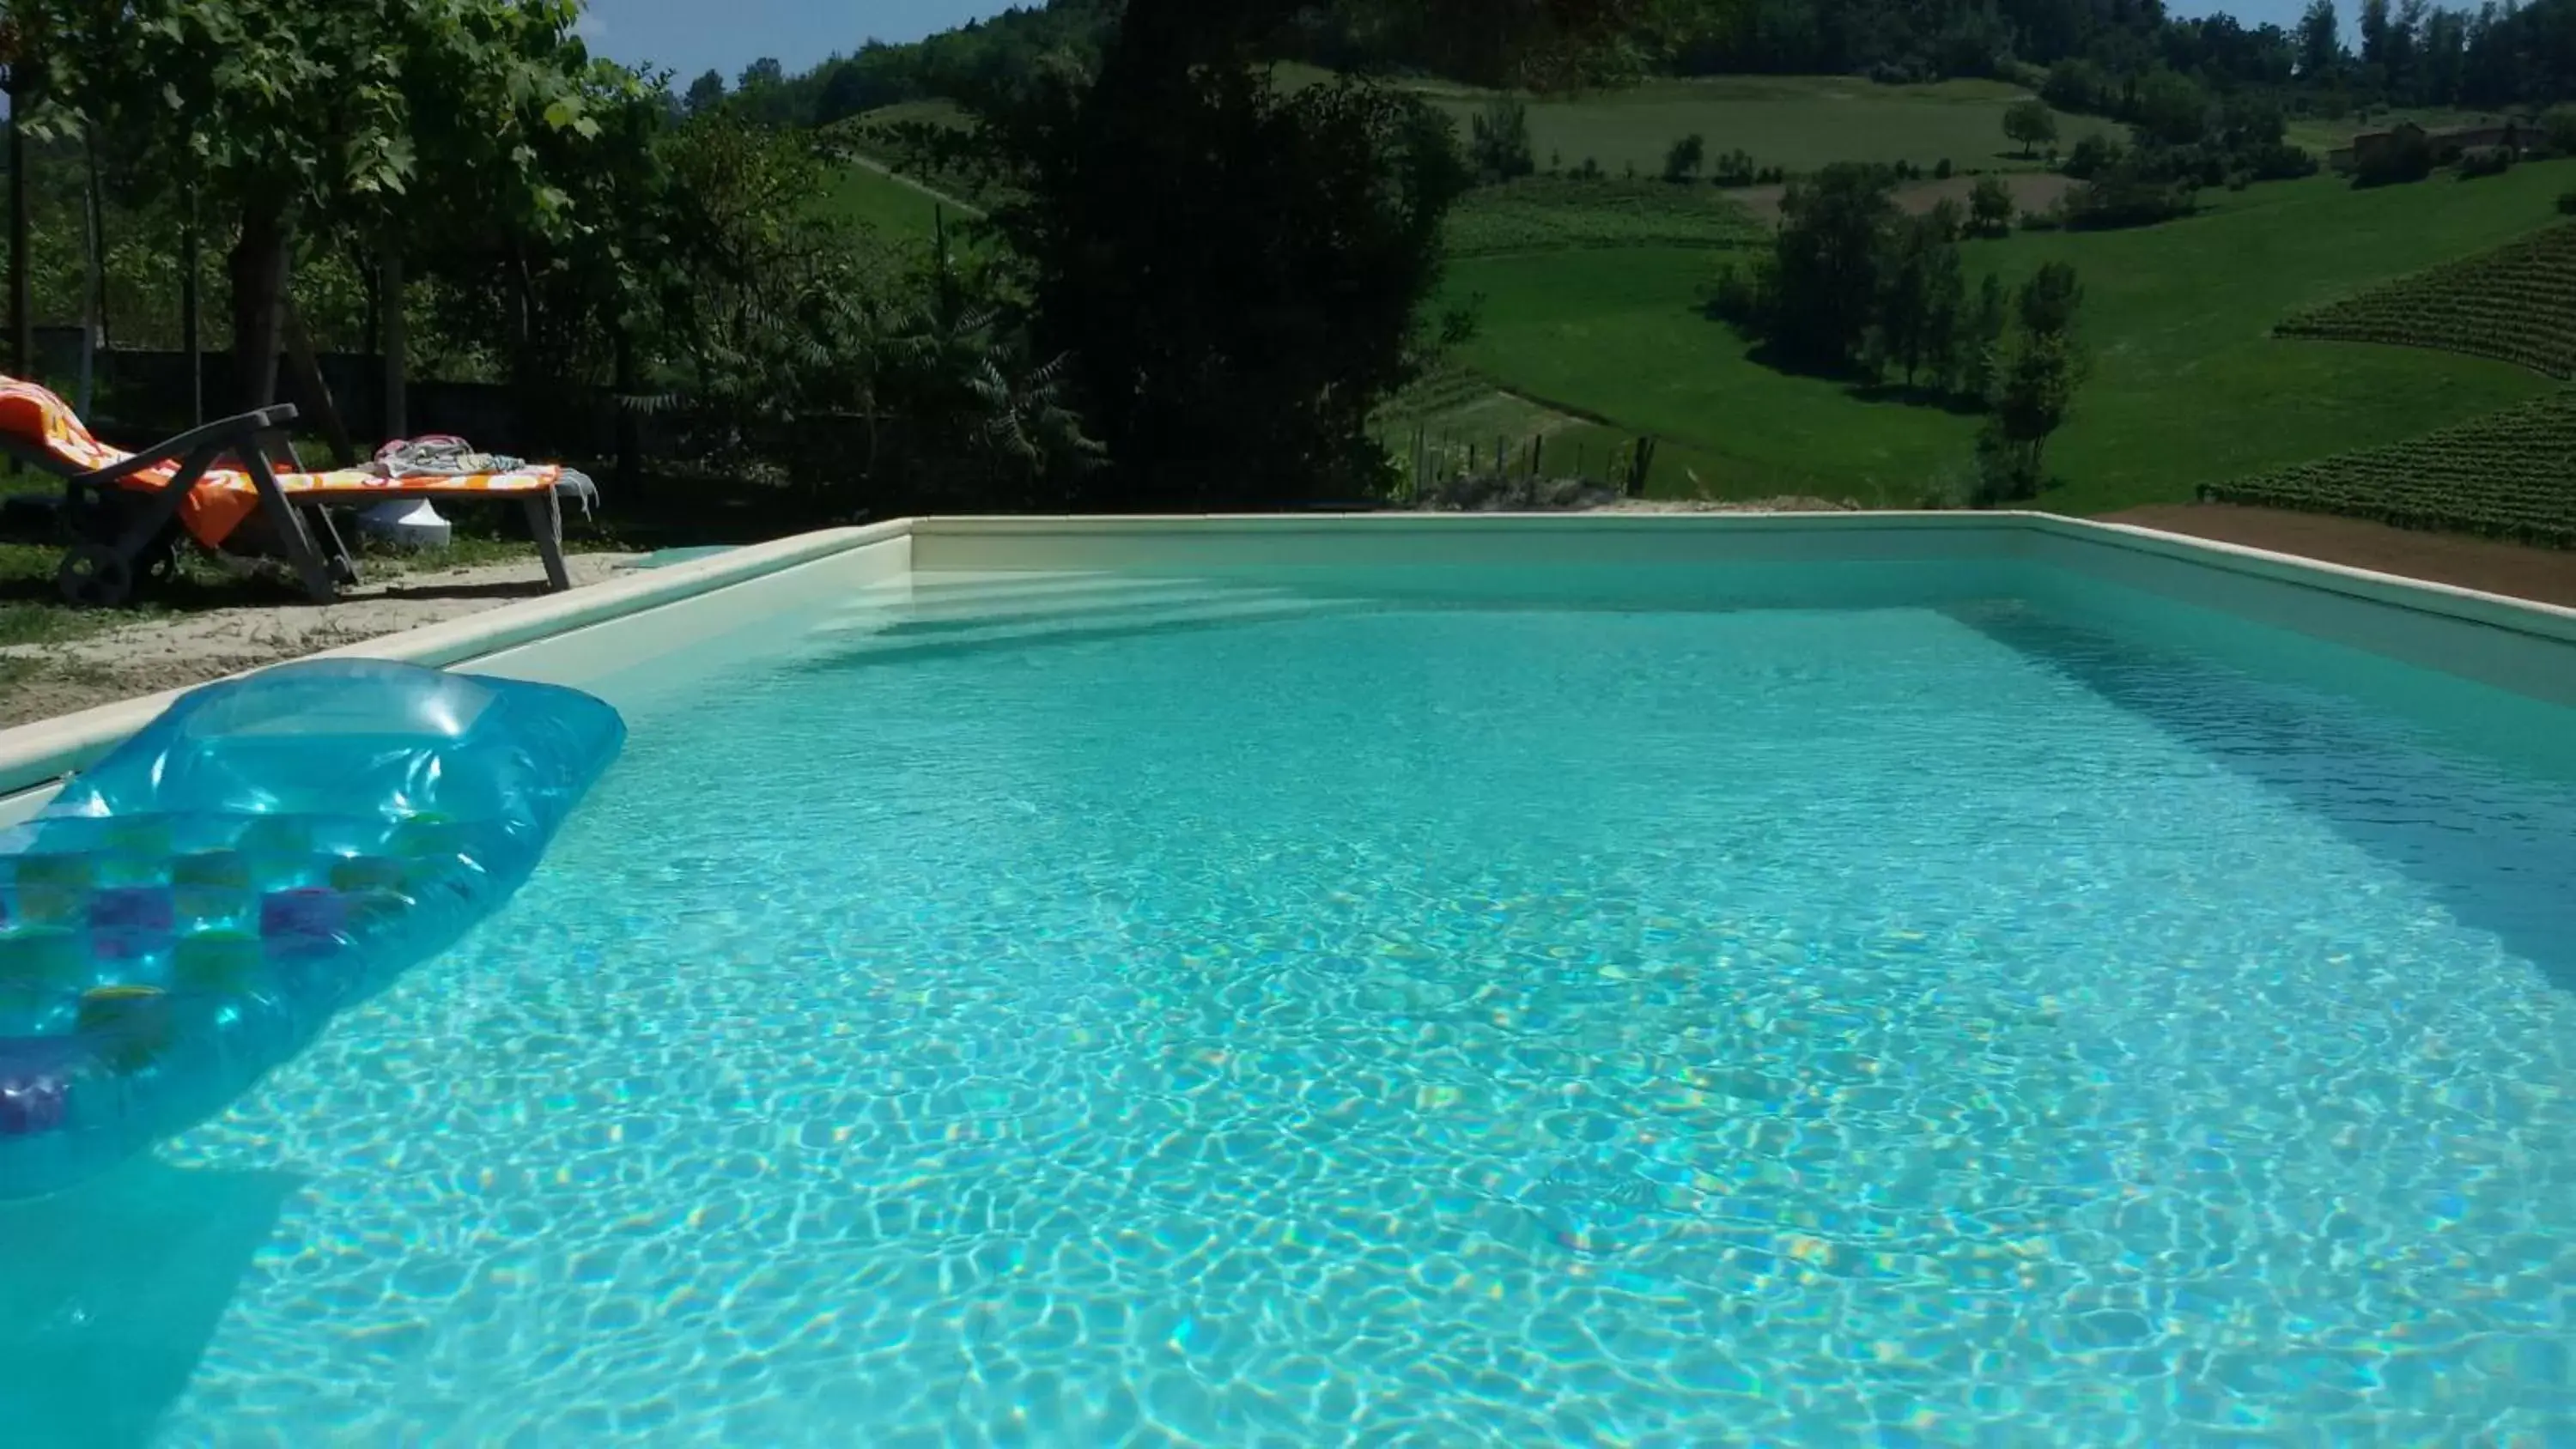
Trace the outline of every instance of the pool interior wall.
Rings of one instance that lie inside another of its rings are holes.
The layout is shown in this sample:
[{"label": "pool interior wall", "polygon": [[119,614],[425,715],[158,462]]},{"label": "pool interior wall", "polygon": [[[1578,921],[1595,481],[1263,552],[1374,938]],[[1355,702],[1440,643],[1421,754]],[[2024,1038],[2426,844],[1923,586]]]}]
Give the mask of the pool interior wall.
[{"label": "pool interior wall", "polygon": [[[1447,609],[1935,609],[2294,802],[2373,859],[2396,863],[2456,920],[2576,991],[2576,903],[2532,891],[2531,878],[2576,880],[2576,823],[2547,814],[2475,821],[2478,850],[2464,850],[2460,823],[2385,808],[2390,800],[2472,798],[2439,774],[2501,757],[2519,772],[2576,782],[2566,705],[2576,701],[2576,616],[2118,529],[2033,518],[1838,516],[1781,519],[913,520],[751,574],[696,574],[690,590],[588,615],[555,633],[509,618],[482,645],[453,633],[378,642],[375,650],[597,691],[642,723],[741,705],[790,637],[827,630],[810,667],[870,669],[865,630],[936,620],[918,639],[929,649],[974,647],[937,614],[958,596],[1022,585],[1029,592],[1154,578],[1344,601],[1415,599]],[[243,1262],[295,1234],[270,1227],[313,1186],[290,1175],[153,1161],[83,1223],[37,1222],[60,1240],[20,1238],[13,1259],[47,1266],[12,1283],[21,1331],[0,1330],[19,1380],[54,1379],[100,1415],[87,1442],[152,1442],[153,1416],[198,1383],[231,1391],[269,1381],[203,1346],[232,1307]],[[2228,673],[2228,738],[2194,739],[2203,721],[2164,695],[2158,672],[2086,645],[2088,634],[2144,639]],[[93,1342],[54,1316],[106,1301],[168,1327],[119,1363],[74,1349]],[[371,1353],[375,1302],[321,1299],[328,1316],[347,1318],[350,1354]],[[2322,738],[2338,759],[2388,767],[2320,777],[2300,771],[2298,742]],[[410,1238],[373,1245],[425,1273],[459,1245]],[[718,965],[730,926],[709,920],[677,960]],[[893,891],[852,909],[895,931],[914,902]],[[436,1189],[416,1164],[387,1159],[383,1181],[395,1195]],[[633,849],[687,891],[686,866],[621,830],[617,850]],[[2443,742],[2458,754],[2369,745],[2391,727]],[[403,1059],[446,1056],[472,1037],[433,1033]],[[541,918],[529,958],[559,958],[559,921]],[[553,885],[568,914],[589,887],[572,871]],[[584,1010],[574,971],[555,1009]],[[884,676],[888,690],[924,691],[910,673]],[[821,782],[838,779],[819,759],[796,767]],[[632,1159],[634,1150],[601,1151],[592,1169]],[[1168,844],[1141,839],[1131,849],[1149,861]],[[350,1113],[339,1124],[363,1138],[372,1125]],[[419,1351],[417,1343],[388,1338],[386,1355]],[[2560,789],[2540,795],[2550,810],[2576,796]],[[215,1393],[196,1406],[207,1415],[227,1408]],[[2534,1392],[2557,1369],[2527,1370]],[[711,773],[738,766],[709,752]]]},{"label": "pool interior wall", "polygon": [[[767,620],[858,591],[902,591],[912,579],[987,573],[1099,572],[1291,583],[1320,590],[1360,580],[1382,595],[1409,580],[1424,598],[1478,588],[1531,603],[1582,598],[1611,607],[1690,601],[1697,607],[1892,606],[2014,590],[2068,618],[2119,626],[2154,612],[2157,628],[2198,627],[2198,642],[2242,654],[2250,643],[2231,623],[2252,622],[2340,647],[2349,661],[2391,660],[2479,682],[2530,702],[2576,705],[2576,612],[2167,534],[2033,513],[1836,513],[1760,515],[1377,515],[1262,517],[924,517],[813,533],[633,574],[618,582],[329,651],[329,656],[389,658],[580,687],[639,688],[656,657],[734,649]],[[98,758],[176,699],[176,691],[0,732],[0,829],[40,810],[61,777]],[[2545,716],[2505,703],[2455,727],[2521,757],[2558,758],[2576,746],[2542,737]],[[2249,669],[2313,669],[2315,657],[2295,647],[2237,661]],[[2403,710],[2410,687],[2385,673],[2358,686]],[[2200,614],[2178,618],[2155,604],[2186,603]],[[2336,669],[2346,687],[2372,670]]]},{"label": "pool interior wall", "polygon": [[[580,687],[638,688],[656,657],[735,649],[767,620],[857,592],[902,591],[911,581],[963,574],[1077,572],[1286,582],[1319,590],[1352,583],[1453,599],[1463,587],[1530,602],[1584,598],[1609,607],[1690,601],[1695,607],[1894,606],[2012,590],[2069,618],[2120,626],[2154,613],[2156,628],[2193,627],[2156,604],[2192,605],[2202,641],[2225,652],[2249,647],[2232,623],[2251,621],[2341,648],[2353,660],[2383,659],[2448,673],[2545,705],[2576,705],[2576,612],[2177,536],[2034,513],[1836,513],[1761,515],[1376,515],[1261,517],[924,517],[796,536],[337,650],[331,655],[392,658]],[[176,698],[175,692],[0,732],[0,828],[39,810],[60,777],[101,756]],[[2533,734],[2532,715],[2508,705],[2465,729],[2521,755],[2562,752]],[[2238,661],[2249,669],[2314,667],[2308,651],[2290,647]],[[2406,706],[2402,676],[2382,703]]]}]

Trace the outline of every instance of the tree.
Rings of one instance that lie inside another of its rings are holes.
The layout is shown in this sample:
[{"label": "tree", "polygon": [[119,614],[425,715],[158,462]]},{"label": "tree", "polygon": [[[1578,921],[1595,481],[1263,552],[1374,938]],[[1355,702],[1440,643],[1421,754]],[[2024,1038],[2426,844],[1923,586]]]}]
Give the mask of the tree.
[{"label": "tree", "polygon": [[2052,143],[2058,138],[2058,127],[2054,113],[2046,102],[2035,98],[2016,102],[2006,110],[2003,123],[2007,138],[2022,143],[2025,156],[2034,156],[2039,146]]},{"label": "tree", "polygon": [[1194,508],[1366,494],[1382,487],[1387,458],[1366,430],[1375,403],[1418,371],[1418,328],[1441,271],[1443,216],[1469,179],[1450,123],[1423,102],[1391,87],[1353,79],[1282,92],[1264,67],[1203,65],[1175,73],[1126,71],[1114,57],[1089,90],[1047,86],[986,124],[996,126],[1021,194],[996,211],[996,224],[1022,262],[1037,355],[1069,354],[1070,391],[1112,463],[1083,482],[1087,506]]},{"label": "tree", "polygon": [[2544,136],[2550,150],[2562,156],[2576,156],[2576,104],[2563,104],[2552,108],[2543,115],[2541,122]]},{"label": "tree", "polygon": [[2071,338],[2083,291],[2075,269],[2069,263],[2053,261],[2043,264],[2015,293],[2015,319],[2025,334],[2034,336]]},{"label": "tree", "polygon": [[2009,313],[2008,298],[2000,278],[1990,272],[1983,277],[1976,301],[1966,309],[1958,343],[1959,373],[1955,389],[1965,397],[1982,400],[1991,397],[2000,366],[2000,349],[2005,335]]},{"label": "tree", "polygon": [[684,95],[683,104],[687,114],[693,117],[703,115],[722,103],[726,95],[725,81],[719,72],[709,69],[691,83]]},{"label": "tree", "polygon": [[781,85],[785,79],[782,63],[774,57],[763,57],[755,60],[740,73],[736,83],[737,93]]},{"label": "tree", "polygon": [[1509,97],[1492,100],[1471,121],[1470,162],[1479,175],[1491,181],[1506,181],[1532,174],[1536,169],[1525,104]]},{"label": "tree", "polygon": [[1986,237],[1997,237],[2009,234],[2016,209],[2010,190],[1998,177],[1979,177],[1971,191],[1968,229],[1971,234]]},{"label": "tree", "polygon": [[1677,140],[1668,151],[1663,167],[1663,180],[1674,183],[1683,183],[1696,179],[1705,164],[1705,145],[1703,136],[1695,133]]},{"label": "tree", "polygon": [[2297,25],[2297,75],[2301,80],[2312,84],[2321,83],[2340,69],[2344,57],[2339,20],[2333,0],[2310,0]]},{"label": "tree", "polygon": [[[1978,441],[1981,504],[2033,498],[2043,486],[2045,444],[2071,413],[2074,395],[2086,370],[2074,323],[2083,292],[2073,269],[2061,261],[2044,264],[2015,294],[2013,335],[1996,368],[1990,398],[1991,416]],[[1999,289],[1990,288],[1981,302],[1980,325],[1985,322],[1984,309],[1999,300]]]},{"label": "tree", "polygon": [[2098,63],[2079,57],[2068,57],[2052,65],[2040,88],[2040,98],[2048,105],[2063,112],[2097,113],[2107,108],[2113,85],[2109,77]]},{"label": "tree", "polygon": [[855,62],[841,62],[832,67],[816,100],[813,122],[817,127],[825,127],[874,108],[875,100],[871,84],[866,74]]},{"label": "tree", "polygon": [[2143,143],[2149,142],[2173,147],[2192,146],[2203,140],[2208,133],[2211,105],[2209,91],[2190,78],[2169,69],[2158,68],[2141,81],[2135,107],[2136,128]]},{"label": "tree", "polygon": [[1980,439],[1980,469],[1992,497],[2002,500],[2020,500],[2035,497],[2044,484],[2044,447],[2070,414],[2081,371],[2079,358],[2070,340],[2064,336],[2025,333],[2017,338],[2003,361],[1989,424]]},{"label": "tree", "polygon": [[[552,133],[595,134],[598,125],[584,114],[590,62],[572,30],[581,13],[575,0],[262,0],[127,0],[117,53],[164,103],[158,153],[232,223],[235,241],[228,259],[237,372],[248,406],[274,399],[282,317],[300,237],[309,221],[393,237],[416,225],[544,232],[574,225],[563,190],[539,171],[539,141]],[[464,194],[478,201],[460,215],[449,200]]]},{"label": "tree", "polygon": [[1853,363],[1879,304],[1887,242],[1899,215],[1892,194],[1892,177],[1879,167],[1838,162],[1812,177],[1790,181],[1781,204],[1782,216],[1764,280],[1765,310],[1771,320],[1770,341],[1791,364],[1837,371]]},{"label": "tree", "polygon": [[1956,243],[1961,219],[1955,203],[1944,201],[1928,213],[1904,219],[1895,226],[1882,274],[1875,315],[1868,339],[1868,356],[1873,365],[1898,367],[1910,387],[1926,365],[1945,383],[1954,369],[1965,298],[1964,276]]}]

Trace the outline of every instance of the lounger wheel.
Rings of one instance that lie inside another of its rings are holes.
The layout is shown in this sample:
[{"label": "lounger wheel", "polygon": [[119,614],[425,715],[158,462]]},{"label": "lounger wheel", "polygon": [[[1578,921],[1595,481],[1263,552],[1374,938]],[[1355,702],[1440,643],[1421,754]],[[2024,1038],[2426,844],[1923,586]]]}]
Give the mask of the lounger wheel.
[{"label": "lounger wheel", "polygon": [[77,607],[114,607],[127,601],[134,588],[133,572],[126,558],[111,547],[94,544],[75,545],[66,554],[57,574],[58,587],[67,601]]}]

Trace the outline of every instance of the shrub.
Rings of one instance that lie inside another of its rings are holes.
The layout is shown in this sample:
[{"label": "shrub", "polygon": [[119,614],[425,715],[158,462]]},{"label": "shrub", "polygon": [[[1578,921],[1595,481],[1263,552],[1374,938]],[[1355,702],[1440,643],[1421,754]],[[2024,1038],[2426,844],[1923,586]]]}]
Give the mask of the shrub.
[{"label": "shrub", "polygon": [[2063,111],[2100,113],[2108,109],[2106,102],[2112,87],[2108,74],[2096,63],[2082,59],[2065,59],[2052,66],[2039,89],[2040,96],[2050,106]]},{"label": "shrub", "polygon": [[1712,179],[1718,186],[1737,187],[1755,184],[1758,173],[1754,158],[1747,152],[1739,148],[1720,155],[1711,163]]},{"label": "shrub", "polygon": [[2039,210],[2025,210],[2020,216],[2019,225],[2022,230],[2032,232],[2042,232],[2059,230],[2066,224],[2062,206]]},{"label": "shrub", "polygon": [[1968,506],[1980,509],[2036,498],[2041,490],[2042,477],[2034,459],[2007,438],[2000,423],[1990,420],[1979,432],[1976,443],[1974,476],[1967,489]]},{"label": "shrub", "polygon": [[1663,168],[1663,180],[1672,183],[1683,183],[1696,178],[1705,163],[1705,141],[1699,134],[1692,134],[1679,139],[1668,149]]},{"label": "shrub", "polygon": [[1704,310],[1709,317],[1750,332],[1762,331],[1762,291],[1758,274],[1730,263],[1722,268],[1708,295]]},{"label": "shrub", "polygon": [[2061,203],[2066,227],[2072,230],[2098,230],[2150,225],[2190,214],[2197,209],[2196,188],[2192,183],[2163,181],[2124,170],[2114,170],[2072,190]]},{"label": "shrub", "polygon": [[2513,154],[2509,148],[2499,146],[2473,148],[2463,152],[2457,164],[2457,175],[2462,181],[2502,175],[2513,166]]},{"label": "shrub", "polygon": [[1573,174],[1579,179],[1597,180],[1602,178],[1603,172],[1596,158],[1586,157]]},{"label": "shrub", "polygon": [[2558,212],[2565,215],[2576,216],[2576,189],[2560,194],[2555,202]]},{"label": "shrub", "polygon": [[2224,180],[2225,188],[2231,192],[2241,192],[2248,189],[2253,179],[2250,173],[2241,170],[2228,173]]},{"label": "shrub", "polygon": [[2547,146],[2555,153],[2564,156],[2576,156],[2576,103],[2557,105],[2544,113],[2540,122]]},{"label": "shrub", "polygon": [[1785,184],[1785,168],[1775,165],[1760,170],[1758,180],[1764,184]]},{"label": "shrub", "polygon": [[2246,149],[2238,154],[2239,163],[2258,181],[2290,180],[2315,175],[2320,169],[2318,158],[2304,148],[2285,142],[2275,142]]},{"label": "shrub", "polygon": [[1935,179],[1942,180],[1950,179],[1954,173],[1952,162],[1948,158],[1944,157],[1937,162],[1932,173]]},{"label": "shrub", "polygon": [[1510,98],[1496,98],[1471,120],[1470,162],[1486,180],[1505,181],[1534,173],[1535,165],[1525,104]]},{"label": "shrub", "polygon": [[2120,163],[2124,158],[2124,148],[2116,141],[2098,134],[2084,137],[2067,156],[2061,168],[2065,175],[2078,180],[2088,180]]},{"label": "shrub", "polygon": [[2011,229],[2016,207],[2009,190],[2001,180],[1993,177],[1983,177],[1978,180],[1971,191],[1969,209],[1969,232],[1981,236],[2003,236]]}]

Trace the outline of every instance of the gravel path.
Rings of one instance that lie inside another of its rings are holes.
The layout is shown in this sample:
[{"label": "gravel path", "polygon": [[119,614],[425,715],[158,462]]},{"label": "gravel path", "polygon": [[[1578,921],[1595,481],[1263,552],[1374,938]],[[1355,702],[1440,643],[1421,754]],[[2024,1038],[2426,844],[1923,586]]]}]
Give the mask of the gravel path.
[{"label": "gravel path", "polygon": [[[505,563],[402,573],[358,586],[329,607],[300,603],[228,608],[148,617],[95,634],[53,643],[0,647],[0,728],[210,680],[276,662],[494,608],[544,592],[543,566],[534,557]],[[589,554],[567,559],[576,586],[601,582],[634,562],[635,554]]]}]

